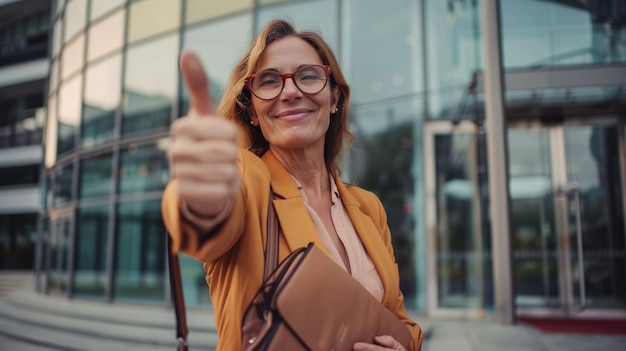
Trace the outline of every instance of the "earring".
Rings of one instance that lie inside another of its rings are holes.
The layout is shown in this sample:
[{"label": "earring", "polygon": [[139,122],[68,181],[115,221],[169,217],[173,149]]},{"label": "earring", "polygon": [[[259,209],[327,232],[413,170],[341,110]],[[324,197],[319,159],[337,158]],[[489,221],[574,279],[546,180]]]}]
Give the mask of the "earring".
[{"label": "earring", "polygon": [[333,114],[337,113],[338,109],[339,108],[335,107],[331,110],[332,115]]},{"label": "earring", "polygon": [[255,126],[255,122],[252,120],[250,120],[250,124],[253,126]]}]

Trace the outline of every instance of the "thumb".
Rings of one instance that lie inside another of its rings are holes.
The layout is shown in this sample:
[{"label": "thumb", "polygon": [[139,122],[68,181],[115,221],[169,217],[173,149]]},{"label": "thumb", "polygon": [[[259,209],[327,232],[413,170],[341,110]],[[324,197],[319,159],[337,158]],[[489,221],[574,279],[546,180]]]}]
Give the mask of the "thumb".
[{"label": "thumb", "polygon": [[215,113],[215,106],[210,94],[209,81],[199,58],[193,51],[184,51],[180,57],[180,67],[185,84],[189,91],[190,99],[189,110],[194,112],[199,115],[209,115]]}]

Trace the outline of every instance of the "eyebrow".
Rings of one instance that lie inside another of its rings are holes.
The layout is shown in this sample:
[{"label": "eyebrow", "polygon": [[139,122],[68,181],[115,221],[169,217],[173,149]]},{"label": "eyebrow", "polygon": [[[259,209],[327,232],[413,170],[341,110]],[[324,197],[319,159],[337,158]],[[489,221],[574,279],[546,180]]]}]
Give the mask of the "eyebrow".
[{"label": "eyebrow", "polygon": [[[298,66],[297,66],[295,70],[297,70],[301,68],[306,66],[319,65],[324,65],[322,64],[312,63],[309,63],[305,64],[301,64]],[[276,68],[272,67],[261,70],[257,71],[259,72],[272,71],[279,73],[279,70]]]}]

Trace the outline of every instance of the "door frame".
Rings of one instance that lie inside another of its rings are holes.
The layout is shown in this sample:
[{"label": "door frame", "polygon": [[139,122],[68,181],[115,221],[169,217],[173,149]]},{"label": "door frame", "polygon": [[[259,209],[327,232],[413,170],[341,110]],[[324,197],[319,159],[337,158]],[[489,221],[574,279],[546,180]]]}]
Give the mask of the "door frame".
[{"label": "door frame", "polygon": [[[49,216],[45,219],[48,223],[47,228],[48,241],[45,247],[43,267],[43,272],[46,276],[45,283],[43,286],[43,290],[46,294],[72,297],[74,274],[73,275],[74,265],[74,254],[75,212],[72,206],[53,210],[49,212]],[[63,238],[57,237],[56,239],[58,242],[56,249],[56,256],[57,262],[51,262],[51,254],[52,249],[49,244],[51,239],[52,231],[57,230],[56,226],[63,221],[68,222],[68,228],[67,239],[68,243],[67,250],[67,264],[65,272],[60,273],[65,274],[67,278],[67,285],[65,290],[56,290],[50,289],[50,283],[51,275],[58,273],[60,262],[62,259],[63,245],[61,241]]]}]

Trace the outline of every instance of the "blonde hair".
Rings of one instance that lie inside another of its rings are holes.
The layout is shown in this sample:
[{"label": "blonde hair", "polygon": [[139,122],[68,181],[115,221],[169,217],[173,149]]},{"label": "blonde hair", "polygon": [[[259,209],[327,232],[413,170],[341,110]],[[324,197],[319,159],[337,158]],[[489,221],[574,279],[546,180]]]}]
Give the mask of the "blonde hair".
[{"label": "blonde hair", "polygon": [[345,143],[349,145],[354,141],[354,135],[348,130],[350,88],[331,49],[318,33],[310,31],[298,31],[289,23],[283,20],[273,20],[266,25],[252,44],[248,51],[235,66],[226,87],[218,108],[218,113],[237,124],[240,131],[239,141],[241,147],[249,150],[259,156],[263,155],[269,148],[268,142],[262,134],[260,128],[250,125],[251,93],[245,84],[245,79],[254,73],[261,56],[267,46],[276,41],[291,36],[299,38],[307,42],[316,50],[323,64],[330,66],[331,70],[329,81],[331,89],[337,88],[339,92],[339,98],[337,102],[338,110],[330,120],[330,125],[325,137],[325,144],[324,157],[327,169],[332,175],[337,175],[339,171],[339,160]]}]

